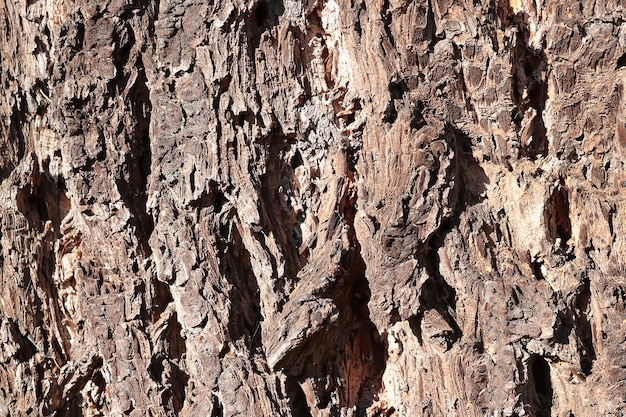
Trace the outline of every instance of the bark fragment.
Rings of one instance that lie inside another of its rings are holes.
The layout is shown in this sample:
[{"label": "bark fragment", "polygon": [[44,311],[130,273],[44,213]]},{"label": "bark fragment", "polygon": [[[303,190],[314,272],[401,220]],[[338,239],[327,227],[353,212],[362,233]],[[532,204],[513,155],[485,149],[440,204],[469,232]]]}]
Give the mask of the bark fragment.
[{"label": "bark fragment", "polygon": [[351,416],[620,415],[624,413],[625,359],[624,207],[625,77],[623,6],[616,1],[601,2],[418,0],[411,2],[254,0],[250,2],[177,0],[166,2],[112,0],[68,2],[0,0],[0,259],[0,415],[258,415]]}]

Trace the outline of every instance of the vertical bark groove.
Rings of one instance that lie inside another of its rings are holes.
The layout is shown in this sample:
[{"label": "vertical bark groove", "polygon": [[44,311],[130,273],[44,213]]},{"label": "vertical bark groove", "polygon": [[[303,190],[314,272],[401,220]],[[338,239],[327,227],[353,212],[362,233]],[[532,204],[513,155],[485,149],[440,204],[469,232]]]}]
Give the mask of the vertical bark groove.
[{"label": "vertical bark groove", "polygon": [[62,1],[0,0],[0,383],[0,415],[179,416],[510,416],[623,415],[626,371],[624,255],[626,110],[623,7],[617,0],[561,2],[550,0],[352,0],[154,1],[148,0]]}]

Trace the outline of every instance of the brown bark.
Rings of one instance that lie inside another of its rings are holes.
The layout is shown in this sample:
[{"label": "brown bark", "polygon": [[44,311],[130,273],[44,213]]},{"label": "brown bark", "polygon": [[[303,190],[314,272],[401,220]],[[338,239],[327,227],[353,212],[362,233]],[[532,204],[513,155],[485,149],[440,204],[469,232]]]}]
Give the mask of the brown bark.
[{"label": "brown bark", "polygon": [[1,0],[0,5],[0,267],[0,415],[169,416],[623,416],[626,402],[626,279],[624,259],[626,108],[625,9],[620,1],[492,0],[337,0],[97,1]]}]

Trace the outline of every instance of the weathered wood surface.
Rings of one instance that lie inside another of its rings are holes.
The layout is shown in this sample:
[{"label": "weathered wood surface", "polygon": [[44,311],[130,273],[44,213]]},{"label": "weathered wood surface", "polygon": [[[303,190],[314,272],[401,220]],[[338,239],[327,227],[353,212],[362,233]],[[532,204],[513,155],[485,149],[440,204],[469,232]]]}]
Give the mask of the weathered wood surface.
[{"label": "weathered wood surface", "polygon": [[0,415],[170,416],[622,416],[626,411],[626,273],[625,268],[626,22],[621,1],[491,0],[249,0],[96,1],[2,0],[0,4],[0,266]]}]

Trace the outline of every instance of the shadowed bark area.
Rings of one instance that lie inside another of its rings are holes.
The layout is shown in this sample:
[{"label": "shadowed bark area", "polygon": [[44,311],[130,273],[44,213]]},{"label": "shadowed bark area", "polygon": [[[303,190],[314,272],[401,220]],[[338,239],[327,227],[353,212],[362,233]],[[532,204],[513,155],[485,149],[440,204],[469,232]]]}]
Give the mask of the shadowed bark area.
[{"label": "shadowed bark area", "polygon": [[0,0],[0,415],[19,416],[403,416],[622,416],[626,411],[626,293],[624,224],[626,220],[626,96],[625,11],[620,1],[486,0],[250,0],[91,1]]}]

